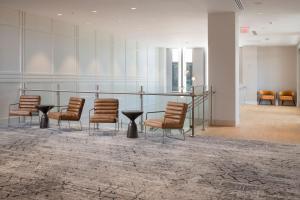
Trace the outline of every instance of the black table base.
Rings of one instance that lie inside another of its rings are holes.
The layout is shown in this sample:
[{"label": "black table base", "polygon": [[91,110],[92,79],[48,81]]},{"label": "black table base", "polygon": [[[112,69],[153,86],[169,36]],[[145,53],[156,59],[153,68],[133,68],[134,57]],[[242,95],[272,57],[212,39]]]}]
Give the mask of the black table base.
[{"label": "black table base", "polygon": [[40,119],[40,128],[43,129],[48,128],[49,126],[49,119],[47,114],[49,110],[50,110],[55,106],[51,105],[40,105],[36,106],[38,110],[39,110],[43,113]]},{"label": "black table base", "polygon": [[47,115],[45,114],[44,113],[41,117],[40,126],[41,129],[44,129],[49,127],[49,119]]},{"label": "black table base", "polygon": [[136,123],[134,122],[136,121],[130,121],[128,125],[127,136],[129,138],[138,138],[137,127]]},{"label": "black table base", "polygon": [[134,110],[130,110],[126,111],[122,111],[122,113],[130,119],[130,121],[128,125],[127,136],[127,138],[138,138],[137,127],[136,122],[135,124],[135,119],[139,116],[143,114],[143,112],[142,111]]}]

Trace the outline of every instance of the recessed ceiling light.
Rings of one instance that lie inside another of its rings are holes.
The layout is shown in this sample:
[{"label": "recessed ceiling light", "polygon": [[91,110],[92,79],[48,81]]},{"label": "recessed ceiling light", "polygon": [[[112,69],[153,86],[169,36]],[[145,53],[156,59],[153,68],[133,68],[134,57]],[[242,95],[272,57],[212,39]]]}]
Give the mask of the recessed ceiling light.
[{"label": "recessed ceiling light", "polygon": [[97,12],[96,10],[94,10],[90,12],[94,13],[98,13]]},{"label": "recessed ceiling light", "polygon": [[62,13],[58,13],[57,16],[62,16],[63,14]]},{"label": "recessed ceiling light", "polygon": [[136,10],[137,8],[136,7],[132,7],[131,10]]}]

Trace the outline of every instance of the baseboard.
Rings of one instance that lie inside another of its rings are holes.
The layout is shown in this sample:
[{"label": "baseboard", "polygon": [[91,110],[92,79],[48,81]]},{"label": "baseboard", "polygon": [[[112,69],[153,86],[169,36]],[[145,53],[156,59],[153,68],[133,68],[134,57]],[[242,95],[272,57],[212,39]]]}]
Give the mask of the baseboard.
[{"label": "baseboard", "polygon": [[216,126],[231,127],[235,127],[237,126],[236,121],[228,120],[213,120],[211,124],[211,126]]},{"label": "baseboard", "polygon": [[252,105],[257,105],[257,101],[245,101],[245,104]]}]

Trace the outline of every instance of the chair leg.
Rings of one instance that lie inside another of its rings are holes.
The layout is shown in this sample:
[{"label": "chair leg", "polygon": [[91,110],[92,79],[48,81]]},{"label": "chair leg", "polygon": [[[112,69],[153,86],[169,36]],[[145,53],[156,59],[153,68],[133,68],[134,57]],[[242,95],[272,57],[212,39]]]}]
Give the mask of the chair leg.
[{"label": "chair leg", "polygon": [[90,120],[89,123],[89,129],[88,127],[89,133],[89,137],[90,135]]},{"label": "chair leg", "polygon": [[70,121],[68,121],[69,128],[70,130]]},{"label": "chair leg", "polygon": [[163,145],[165,142],[165,129],[163,129]]},{"label": "chair leg", "polygon": [[10,114],[8,117],[8,127],[10,127]]},{"label": "chair leg", "polygon": [[30,128],[32,125],[32,116],[29,117],[31,117],[30,120]]},{"label": "chair leg", "polygon": [[181,129],[181,131],[185,142],[185,134],[183,129]]},{"label": "chair leg", "polygon": [[58,120],[58,124],[60,130],[61,128],[61,120]]},{"label": "chair leg", "polygon": [[144,126],[145,134],[145,139],[147,139],[147,130],[146,126]]},{"label": "chair leg", "polygon": [[79,121],[80,125],[80,129],[82,132],[83,128],[82,130],[82,124],[80,119]]}]

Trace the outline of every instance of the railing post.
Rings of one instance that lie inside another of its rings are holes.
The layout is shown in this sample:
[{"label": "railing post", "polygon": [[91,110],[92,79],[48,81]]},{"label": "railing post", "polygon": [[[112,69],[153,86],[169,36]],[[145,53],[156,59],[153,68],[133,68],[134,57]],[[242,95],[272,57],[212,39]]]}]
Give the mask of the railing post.
[{"label": "railing post", "polygon": [[[143,86],[140,86],[140,109],[143,113],[144,108],[143,110],[143,92],[144,94],[143,90]],[[142,113],[140,120],[140,124],[141,132],[143,132],[143,127],[144,129],[143,122],[143,115]]]},{"label": "railing post", "polygon": [[60,110],[60,106],[59,108],[60,104],[60,84],[57,84],[56,96],[57,100],[56,99],[57,103],[57,107],[58,105],[57,109],[58,113]]},{"label": "railing post", "polygon": [[[96,89],[95,98],[98,99],[99,98],[99,94],[100,90],[99,92],[100,88],[98,84],[96,85]],[[99,129],[99,123],[96,123],[96,128]]]},{"label": "railing post", "polygon": [[195,133],[194,135],[195,129],[195,86],[192,86],[192,95],[191,93],[192,97],[192,128],[191,126],[192,130],[192,134],[191,137],[194,137]]},{"label": "railing post", "polygon": [[96,88],[95,98],[98,99],[99,97],[99,85],[97,83]]},{"label": "railing post", "polygon": [[25,92],[26,88],[26,83],[24,82],[23,81],[22,86],[21,95],[26,95],[26,90]]},{"label": "railing post", "polygon": [[203,97],[203,112],[202,115],[203,113],[202,120],[202,131],[205,131],[205,85],[203,85],[203,89],[202,93]]},{"label": "railing post", "polygon": [[210,125],[212,125],[212,114],[213,110],[212,109],[212,104],[213,92],[213,88],[211,84],[210,89]]}]

